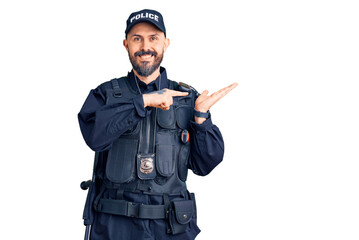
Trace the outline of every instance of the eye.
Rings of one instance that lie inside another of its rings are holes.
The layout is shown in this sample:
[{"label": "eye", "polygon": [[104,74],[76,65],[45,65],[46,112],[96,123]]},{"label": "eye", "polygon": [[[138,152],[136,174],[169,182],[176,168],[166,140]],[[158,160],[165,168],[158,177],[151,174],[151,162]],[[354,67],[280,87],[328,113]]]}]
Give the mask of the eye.
[{"label": "eye", "polygon": [[133,40],[137,42],[142,40],[141,39],[140,37],[139,37],[134,37]]},{"label": "eye", "polygon": [[158,38],[157,36],[152,36],[151,39],[151,41],[155,41],[159,39]]}]

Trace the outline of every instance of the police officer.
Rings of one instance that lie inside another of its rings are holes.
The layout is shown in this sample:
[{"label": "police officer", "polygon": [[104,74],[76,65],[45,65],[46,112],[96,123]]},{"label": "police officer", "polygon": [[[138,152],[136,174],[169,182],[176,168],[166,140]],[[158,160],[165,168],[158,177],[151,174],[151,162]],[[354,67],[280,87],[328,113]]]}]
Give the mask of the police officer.
[{"label": "police officer", "polygon": [[209,174],[222,160],[224,152],[224,143],[219,129],[212,123],[209,109],[220,99],[238,85],[233,84],[210,95],[207,90],[200,95],[190,86],[167,79],[166,70],[160,66],[164,53],[171,42],[166,37],[166,31],[162,16],[158,11],[145,9],[131,14],[127,20],[126,39],[122,42],[128,53],[133,69],[127,76],[106,82],[90,92],[78,116],[81,131],[88,146],[96,152],[93,180],[89,190],[84,212],[84,222],[87,227],[86,239],[97,240],[156,240],[173,239],[183,240],[195,239],[200,230],[197,226],[196,204],[194,194],[188,191],[186,186],[187,170],[191,169],[195,174],[203,176]]}]

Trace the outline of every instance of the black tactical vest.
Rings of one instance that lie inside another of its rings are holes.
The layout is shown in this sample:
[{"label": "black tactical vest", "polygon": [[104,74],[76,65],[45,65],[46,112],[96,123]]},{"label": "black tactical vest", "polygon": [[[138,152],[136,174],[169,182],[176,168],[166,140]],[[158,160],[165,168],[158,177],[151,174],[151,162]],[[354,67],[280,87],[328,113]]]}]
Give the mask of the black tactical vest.
[{"label": "black tactical vest", "polygon": [[[152,110],[151,114],[120,136],[113,144],[108,153],[105,174],[105,178],[112,184],[135,190],[137,186],[142,186],[141,190],[150,194],[176,194],[186,192],[186,183],[188,168],[188,160],[190,152],[190,147],[188,131],[189,123],[193,118],[193,113],[195,98],[195,92],[180,86],[175,82],[169,80],[169,89],[172,89],[189,92],[188,96],[182,97],[174,97],[172,107],[167,111],[156,108]],[[111,82],[113,88],[107,91],[107,104],[120,103],[129,99],[133,99],[138,93],[132,90],[128,82],[128,78],[124,77],[119,79],[113,79]]]}]

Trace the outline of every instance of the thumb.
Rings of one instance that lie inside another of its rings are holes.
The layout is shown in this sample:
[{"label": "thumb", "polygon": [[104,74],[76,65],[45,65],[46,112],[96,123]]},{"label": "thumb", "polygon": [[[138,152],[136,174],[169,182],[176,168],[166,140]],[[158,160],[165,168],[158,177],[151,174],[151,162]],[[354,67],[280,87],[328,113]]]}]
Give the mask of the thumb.
[{"label": "thumb", "polygon": [[200,96],[207,96],[209,92],[208,90],[204,90],[201,94]]}]

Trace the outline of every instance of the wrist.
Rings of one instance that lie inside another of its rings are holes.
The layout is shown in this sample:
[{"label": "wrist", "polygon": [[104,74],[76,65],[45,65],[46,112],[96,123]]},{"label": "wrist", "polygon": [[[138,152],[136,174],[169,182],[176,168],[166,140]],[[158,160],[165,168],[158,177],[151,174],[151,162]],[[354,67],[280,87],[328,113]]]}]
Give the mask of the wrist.
[{"label": "wrist", "polygon": [[147,94],[142,94],[142,96],[144,104],[144,108],[148,107],[149,105],[150,107],[150,96]]},{"label": "wrist", "polygon": [[209,111],[203,112],[199,111],[195,109],[194,110],[195,122],[199,124],[201,124],[205,122],[210,116],[210,115]]},{"label": "wrist", "polygon": [[207,120],[206,118],[198,117],[195,116],[195,121],[196,123],[201,125],[202,124]]},{"label": "wrist", "polygon": [[195,106],[194,109],[195,111],[202,112],[208,112],[209,110],[202,107],[203,108]]},{"label": "wrist", "polygon": [[199,111],[195,109],[194,110],[194,116],[200,118],[208,119],[210,116],[210,115],[209,111]]}]

